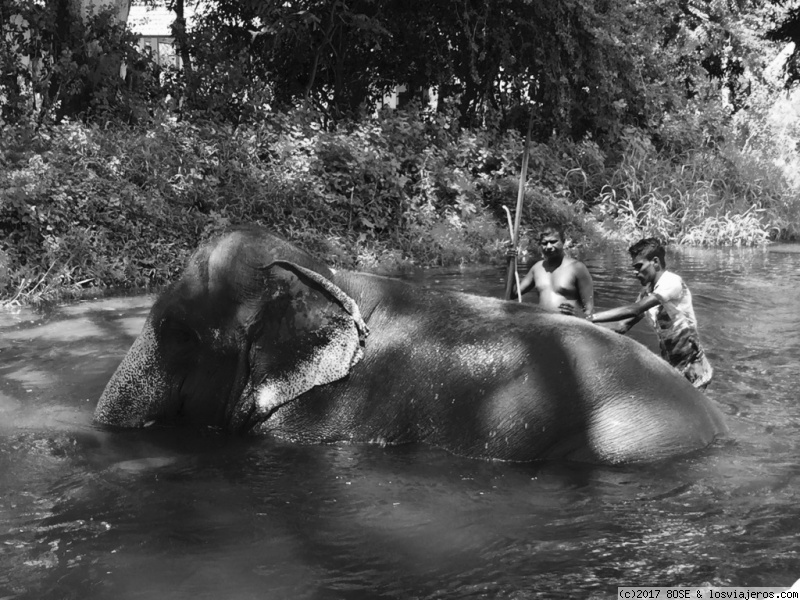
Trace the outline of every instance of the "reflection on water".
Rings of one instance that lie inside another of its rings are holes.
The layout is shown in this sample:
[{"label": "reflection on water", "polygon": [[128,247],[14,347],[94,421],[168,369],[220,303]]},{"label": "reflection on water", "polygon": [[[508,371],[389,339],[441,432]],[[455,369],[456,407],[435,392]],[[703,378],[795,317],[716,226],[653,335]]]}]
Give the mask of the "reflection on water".
[{"label": "reflection on water", "polygon": [[[789,585],[800,576],[800,460],[800,375],[800,255],[790,247],[778,251],[690,250],[667,257],[692,289],[701,332],[717,373],[708,393],[727,413],[732,437],[697,455],[657,464],[602,468],[562,464],[520,465],[466,460],[421,447],[299,446],[170,430],[110,433],[92,428],[91,413],[104,385],[143,323],[152,298],[129,298],[74,305],[43,315],[23,310],[0,317],[0,599],[21,598],[234,598],[612,598],[618,585]],[[624,253],[612,251],[583,258],[594,276],[599,309],[631,301],[639,291]],[[420,285],[496,296],[502,293],[506,276],[496,269],[430,271],[416,276]],[[630,334],[655,351],[656,339],[643,322]]]}]

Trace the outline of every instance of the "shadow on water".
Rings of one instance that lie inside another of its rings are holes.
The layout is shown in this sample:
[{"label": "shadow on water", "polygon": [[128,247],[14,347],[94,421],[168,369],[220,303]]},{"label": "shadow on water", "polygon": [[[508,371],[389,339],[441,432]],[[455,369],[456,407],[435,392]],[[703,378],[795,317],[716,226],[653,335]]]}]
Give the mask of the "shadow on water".
[{"label": "shadow on water", "polygon": [[[102,388],[140,329],[152,298],[131,298],[61,307],[48,314],[23,312],[0,315],[0,575],[0,598],[89,599],[182,598],[535,598],[614,598],[617,585],[789,585],[800,576],[800,558],[795,541],[800,533],[800,497],[798,375],[800,328],[796,300],[800,287],[800,256],[795,252],[697,251],[670,255],[671,265],[691,286],[703,337],[717,373],[708,393],[726,412],[732,436],[695,455],[653,464],[599,467],[553,462],[535,465],[473,461],[419,446],[297,446],[265,440],[168,429],[113,433],[92,427],[91,415]],[[631,301],[638,291],[623,253],[584,258],[594,277],[600,309]],[[491,295],[501,295],[506,275],[497,269],[431,271],[415,277],[421,285]],[[655,336],[640,324],[632,335],[655,351]]]}]

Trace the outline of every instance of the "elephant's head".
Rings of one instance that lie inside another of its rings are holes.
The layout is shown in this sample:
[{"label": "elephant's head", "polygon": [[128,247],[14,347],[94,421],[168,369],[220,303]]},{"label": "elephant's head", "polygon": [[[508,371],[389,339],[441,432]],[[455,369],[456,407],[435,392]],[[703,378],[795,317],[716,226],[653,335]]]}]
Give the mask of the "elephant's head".
[{"label": "elephant's head", "polygon": [[95,411],[95,420],[100,424],[124,427],[139,427],[154,422],[183,422],[220,427],[232,431],[247,431],[261,422],[279,407],[313,387],[341,379],[361,357],[367,329],[355,302],[330,281],[331,271],[277,237],[255,230],[242,230],[225,235],[201,247],[190,260],[185,273],[157,299],[141,333],[107,385]]}]

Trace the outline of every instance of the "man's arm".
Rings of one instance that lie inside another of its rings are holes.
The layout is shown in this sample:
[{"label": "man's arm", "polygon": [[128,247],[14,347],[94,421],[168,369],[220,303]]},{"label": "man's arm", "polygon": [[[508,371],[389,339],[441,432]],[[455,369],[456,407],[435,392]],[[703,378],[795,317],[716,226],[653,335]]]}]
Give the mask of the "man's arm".
[{"label": "man's arm", "polygon": [[594,313],[593,286],[593,281],[590,273],[585,265],[580,262],[575,262],[576,269],[575,273],[579,298],[584,310],[585,315],[590,315]]},{"label": "man's arm", "polygon": [[644,314],[640,315],[641,316],[620,321],[616,327],[610,328],[615,332],[621,334],[625,334],[635,325],[643,318]]},{"label": "man's arm", "polygon": [[[534,285],[534,269],[532,267],[520,282],[520,290],[519,295],[521,296],[531,289]],[[518,255],[517,249],[510,245],[506,252],[506,257],[509,259],[513,258],[516,259]],[[512,284],[511,296],[515,296],[517,291],[516,286],[516,280]]]},{"label": "man's arm", "polygon": [[[522,295],[529,291],[534,285],[535,282],[534,277],[534,267],[532,267],[520,282],[520,295]],[[513,283],[512,295],[516,293],[516,283]]]},{"label": "man's arm", "polygon": [[617,321],[623,321],[618,329],[614,329],[620,333],[625,333],[643,317],[646,311],[660,304],[660,300],[654,294],[648,294],[635,303],[589,315],[587,319],[595,323]]}]

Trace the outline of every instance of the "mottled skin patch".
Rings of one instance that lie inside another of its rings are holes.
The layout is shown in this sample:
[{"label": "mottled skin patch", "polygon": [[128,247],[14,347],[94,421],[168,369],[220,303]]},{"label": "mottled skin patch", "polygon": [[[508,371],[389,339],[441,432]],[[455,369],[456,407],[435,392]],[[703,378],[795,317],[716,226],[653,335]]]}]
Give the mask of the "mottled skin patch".
[{"label": "mottled skin patch", "polygon": [[348,375],[351,368],[364,356],[360,347],[355,325],[349,323],[343,327],[337,327],[330,334],[330,341],[327,345],[315,348],[311,354],[299,360],[296,371],[277,377],[266,378],[257,389],[256,407],[261,414],[270,414],[290,399],[296,398],[313,387],[340,379]]},{"label": "mottled skin patch", "polygon": [[335,273],[306,254],[261,230],[247,229],[231,233],[197,250],[182,278],[158,300],[144,330],[104,392],[95,415],[100,423],[138,427],[148,421],[185,420],[196,425],[210,425],[238,432],[250,431],[308,443],[343,441],[389,444],[424,442],[464,456],[521,461],[558,457],[608,463],[657,459],[703,448],[726,430],[719,410],[663,361],[636,342],[573,317],[544,312],[539,307],[462,294],[424,290],[393,279],[343,271]]},{"label": "mottled skin patch", "polygon": [[[148,319],[125,359],[107,385],[95,411],[95,419],[100,422],[122,427],[140,427],[154,420],[169,410],[166,391],[171,386],[171,377],[167,374],[151,320]],[[125,399],[124,403],[119,402],[121,398]]]}]

